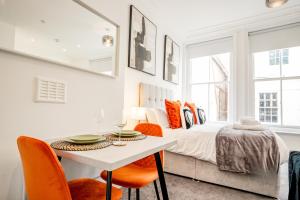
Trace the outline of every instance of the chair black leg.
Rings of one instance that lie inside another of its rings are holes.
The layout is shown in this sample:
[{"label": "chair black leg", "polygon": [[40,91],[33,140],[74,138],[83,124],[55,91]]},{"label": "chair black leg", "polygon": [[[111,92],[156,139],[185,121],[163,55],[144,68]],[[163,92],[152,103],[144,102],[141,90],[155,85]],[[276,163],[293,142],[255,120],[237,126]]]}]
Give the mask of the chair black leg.
[{"label": "chair black leg", "polygon": [[157,199],[158,200],[160,200],[160,198],[159,194],[156,180],[154,180],[153,184],[154,182],[155,191]]},{"label": "chair black leg", "polygon": [[128,200],[132,199],[131,198],[131,188],[128,188]]},{"label": "chair black leg", "polygon": [[140,200],[140,191],[138,187],[136,190],[136,200]]}]

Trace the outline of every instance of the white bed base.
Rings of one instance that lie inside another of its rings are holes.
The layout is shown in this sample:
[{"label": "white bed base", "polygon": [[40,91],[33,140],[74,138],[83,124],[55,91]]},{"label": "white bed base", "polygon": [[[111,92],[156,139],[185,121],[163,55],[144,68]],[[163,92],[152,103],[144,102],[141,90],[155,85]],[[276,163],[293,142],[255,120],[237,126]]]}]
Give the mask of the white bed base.
[{"label": "white bed base", "polygon": [[[217,166],[208,162],[196,159],[191,157],[165,151],[165,166],[164,170],[167,172],[207,182],[237,189],[255,193],[276,198],[278,197],[279,190],[282,177],[285,171],[287,171],[287,165],[282,165],[278,174],[244,175],[235,173],[227,172],[222,171],[218,170]],[[139,103],[141,107],[152,108],[164,108],[164,98],[172,99],[173,95],[173,91],[167,89],[152,85],[143,83],[140,83],[139,98]]]},{"label": "white bed base", "polygon": [[247,175],[235,173],[220,171],[216,165],[214,164],[191,157],[165,151],[165,162],[164,171],[170,173],[191,178],[202,181],[215,184],[259,194],[271,197],[278,198],[281,185],[285,183],[286,174],[287,168],[287,164],[281,165],[279,173],[265,174]]}]

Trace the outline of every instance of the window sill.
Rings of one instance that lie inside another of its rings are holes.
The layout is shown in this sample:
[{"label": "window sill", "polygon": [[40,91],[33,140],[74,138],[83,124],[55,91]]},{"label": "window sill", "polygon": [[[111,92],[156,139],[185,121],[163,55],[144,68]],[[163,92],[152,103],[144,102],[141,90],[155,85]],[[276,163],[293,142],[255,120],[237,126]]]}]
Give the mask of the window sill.
[{"label": "window sill", "polygon": [[270,127],[270,131],[271,130],[279,134],[286,135],[286,134],[293,135],[299,135],[300,137],[300,129],[298,128],[292,128],[276,127]]}]

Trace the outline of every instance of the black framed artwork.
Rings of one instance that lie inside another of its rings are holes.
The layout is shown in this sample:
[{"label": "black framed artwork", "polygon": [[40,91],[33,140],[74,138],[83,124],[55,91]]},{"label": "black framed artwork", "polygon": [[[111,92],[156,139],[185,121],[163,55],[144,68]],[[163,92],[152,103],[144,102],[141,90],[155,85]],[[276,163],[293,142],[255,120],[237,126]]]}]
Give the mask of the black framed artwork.
[{"label": "black framed artwork", "polygon": [[164,50],[164,66],[163,79],[170,82],[177,84],[178,84],[179,80],[179,74],[180,54],[180,49],[179,45],[172,40],[169,36],[165,35]]},{"label": "black framed artwork", "polygon": [[156,74],[156,42],[157,28],[155,24],[153,23],[146,17],[135,7],[132,4],[130,7],[130,17],[129,40],[129,54],[128,65],[129,67],[149,74],[154,75]]}]

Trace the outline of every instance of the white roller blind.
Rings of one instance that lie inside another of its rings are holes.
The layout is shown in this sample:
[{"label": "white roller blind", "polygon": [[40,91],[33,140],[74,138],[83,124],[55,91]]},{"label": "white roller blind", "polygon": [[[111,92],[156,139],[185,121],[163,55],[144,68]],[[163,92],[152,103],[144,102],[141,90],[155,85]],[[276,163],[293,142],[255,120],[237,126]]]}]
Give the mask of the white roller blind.
[{"label": "white roller blind", "polygon": [[268,29],[260,31],[254,32],[249,33],[250,43],[250,48],[251,52],[258,52],[276,49],[279,49],[291,47],[300,46],[300,23],[295,23],[297,24],[293,24],[275,28]]},{"label": "white roller blind", "polygon": [[223,53],[232,52],[233,45],[232,38],[233,37],[227,37],[229,38],[218,39],[210,41],[200,43],[191,45],[188,46],[187,50],[190,58],[194,58],[206,56],[219,54]]}]

